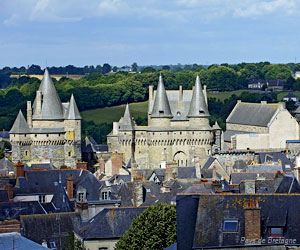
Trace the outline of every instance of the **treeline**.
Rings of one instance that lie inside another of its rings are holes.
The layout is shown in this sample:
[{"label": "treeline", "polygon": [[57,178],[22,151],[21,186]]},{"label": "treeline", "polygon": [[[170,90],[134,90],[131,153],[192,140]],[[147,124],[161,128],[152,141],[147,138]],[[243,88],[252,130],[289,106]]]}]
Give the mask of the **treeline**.
[{"label": "treeline", "polygon": [[[192,70],[182,70],[178,72],[173,72],[166,69],[144,68],[141,73],[136,73],[120,72],[113,74],[104,74],[101,72],[92,72],[80,79],[76,80],[63,77],[59,81],[53,80],[62,101],[65,102],[69,101],[71,94],[73,93],[80,111],[91,109],[118,105],[128,103],[144,101],[148,99],[148,86],[151,85],[157,86],[159,74],[162,73],[166,89],[178,89],[180,84],[185,89],[191,89],[194,84],[197,73],[203,84],[207,85],[208,89],[222,91],[228,91],[246,88],[249,81],[256,79],[287,79],[287,85],[291,89],[295,88],[300,90],[300,80],[295,80],[290,77],[293,71],[300,65],[272,64],[265,62],[261,63],[251,64],[242,63],[237,65],[213,65],[207,68],[201,66],[192,65]],[[34,101],[35,93],[39,86],[40,80],[24,76],[17,79],[11,79],[9,85],[4,89],[0,90],[0,128],[10,129],[19,109],[22,109],[25,116],[26,112],[26,100]],[[234,96],[231,98],[222,102],[212,99],[209,100],[209,106],[212,117],[212,122],[217,119],[223,128],[225,120],[235,103],[238,97],[245,101],[259,101],[263,98],[268,98],[268,101],[276,101],[276,94],[268,93],[269,96],[258,94],[246,94],[239,97]],[[101,141],[106,139],[106,131],[110,130],[111,124],[103,125],[99,130],[95,124],[85,122],[83,125],[83,134],[90,134],[95,131],[95,136]],[[144,116],[137,118],[138,124],[145,124],[146,120]],[[4,83],[0,79],[0,84]]]}]

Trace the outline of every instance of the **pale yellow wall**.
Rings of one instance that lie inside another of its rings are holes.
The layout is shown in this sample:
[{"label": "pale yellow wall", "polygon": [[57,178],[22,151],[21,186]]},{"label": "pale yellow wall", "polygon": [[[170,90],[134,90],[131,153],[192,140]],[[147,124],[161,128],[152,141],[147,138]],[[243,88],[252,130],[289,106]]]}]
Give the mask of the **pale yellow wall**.
[{"label": "pale yellow wall", "polygon": [[269,134],[256,134],[252,133],[254,134],[239,134],[235,135],[236,141],[236,148],[234,149],[243,150],[248,148],[251,149],[266,149],[270,148],[269,141]]},{"label": "pale yellow wall", "polygon": [[64,120],[34,120],[32,121],[33,127],[34,128],[63,128],[64,126]]},{"label": "pale yellow wall", "polygon": [[299,125],[295,118],[286,110],[281,110],[278,114],[276,118],[271,122],[270,127],[270,138],[269,136],[270,144],[270,148],[285,148],[286,146],[286,140],[299,140]]},{"label": "pale yellow wall", "polygon": [[107,250],[114,250],[114,247],[118,241],[118,239],[111,239],[107,240],[98,240],[84,241],[84,247],[89,250],[99,250],[100,247],[105,247],[109,249]]}]

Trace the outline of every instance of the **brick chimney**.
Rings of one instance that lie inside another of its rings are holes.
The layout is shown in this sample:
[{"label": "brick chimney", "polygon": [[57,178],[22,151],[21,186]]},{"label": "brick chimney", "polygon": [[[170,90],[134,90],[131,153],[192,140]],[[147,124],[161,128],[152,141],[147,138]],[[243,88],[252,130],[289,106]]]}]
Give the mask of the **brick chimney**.
[{"label": "brick chimney", "polygon": [[99,165],[100,173],[105,174],[105,162],[103,158],[102,159],[102,155],[99,160]]},{"label": "brick chimney", "polygon": [[245,238],[249,241],[256,241],[260,239],[261,237],[261,227],[260,210],[259,205],[257,200],[251,200],[244,208],[245,229]]},{"label": "brick chimney", "polygon": [[24,164],[20,162],[19,162],[15,164],[14,163],[15,169],[16,178],[20,177],[24,177]]},{"label": "brick chimney", "polygon": [[68,197],[70,200],[74,198],[73,193],[73,182],[72,175],[70,175],[67,179],[67,193]]},{"label": "brick chimney", "polygon": [[87,170],[87,162],[84,162],[78,161],[76,165],[76,168],[79,169]]},{"label": "brick chimney", "polygon": [[122,167],[123,158],[123,154],[121,153],[112,153],[111,161],[112,163],[112,175],[119,174],[120,174],[120,170]]},{"label": "brick chimney", "polygon": [[14,196],[14,189],[13,185],[9,184],[8,184],[4,187],[7,189],[8,193],[9,200],[13,200]]},{"label": "brick chimney", "polygon": [[16,220],[12,219],[14,220],[7,220],[0,222],[0,234],[3,233],[8,233],[15,232],[20,233],[21,230],[20,221]]}]

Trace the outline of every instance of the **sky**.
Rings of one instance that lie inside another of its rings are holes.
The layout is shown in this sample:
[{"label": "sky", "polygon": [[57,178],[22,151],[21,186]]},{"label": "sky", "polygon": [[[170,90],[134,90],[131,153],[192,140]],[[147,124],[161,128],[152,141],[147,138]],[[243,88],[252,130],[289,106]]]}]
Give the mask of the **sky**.
[{"label": "sky", "polygon": [[43,67],[48,66],[63,66],[71,64],[76,66],[95,65],[106,63],[116,66],[130,65],[135,62],[140,65],[193,64],[212,64],[268,61],[275,63],[300,62],[300,34],[299,30],[300,18],[300,0],[295,0],[0,0],[0,68],[7,66],[27,66],[33,64],[37,64]]}]

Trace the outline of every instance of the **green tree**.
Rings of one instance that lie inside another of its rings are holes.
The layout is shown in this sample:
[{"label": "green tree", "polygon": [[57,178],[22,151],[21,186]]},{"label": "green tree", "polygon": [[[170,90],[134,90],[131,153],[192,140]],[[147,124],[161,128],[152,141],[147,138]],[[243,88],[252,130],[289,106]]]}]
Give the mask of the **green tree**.
[{"label": "green tree", "polygon": [[1,146],[0,148],[0,159],[3,159],[5,155],[4,150]]},{"label": "green tree", "polygon": [[112,68],[108,63],[104,63],[102,67],[102,74],[105,74],[110,72]]},{"label": "green tree", "polygon": [[155,72],[157,71],[152,67],[146,67],[140,72],[144,73],[148,73]]},{"label": "green tree", "polygon": [[79,239],[75,238],[74,233],[75,232],[68,232],[68,234],[64,243],[62,247],[63,250],[86,250],[86,248],[82,246],[82,242]]},{"label": "green tree", "polygon": [[116,243],[115,249],[118,250],[124,249],[128,250],[135,249],[154,249],[158,250],[163,249],[171,245],[176,242],[176,209],[175,205],[159,204],[156,206],[151,206],[144,211],[140,216],[133,220],[132,224],[127,232],[122,236],[117,244]]},{"label": "green tree", "polygon": [[294,78],[295,77],[289,76],[284,86],[286,88],[284,89],[292,90],[294,85],[296,81]]},{"label": "green tree", "polygon": [[264,74],[265,78],[265,79],[269,80],[276,79],[288,79],[289,76],[291,76],[292,72],[288,65],[282,64],[270,64],[272,65],[268,65],[264,66],[262,70]]},{"label": "green tree", "polygon": [[132,71],[137,72],[138,70],[138,66],[136,62],[134,62],[131,67],[132,67]]}]

